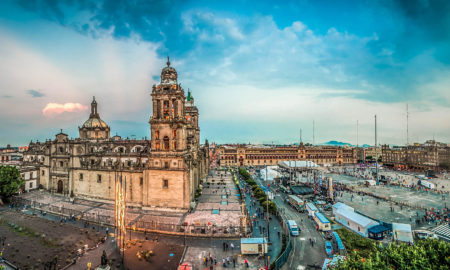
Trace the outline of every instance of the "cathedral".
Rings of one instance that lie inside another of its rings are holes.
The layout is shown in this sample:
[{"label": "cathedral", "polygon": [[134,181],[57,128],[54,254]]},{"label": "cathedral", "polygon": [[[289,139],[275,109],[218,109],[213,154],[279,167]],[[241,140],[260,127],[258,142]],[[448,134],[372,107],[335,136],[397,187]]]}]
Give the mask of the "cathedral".
[{"label": "cathedral", "polygon": [[198,123],[199,112],[189,91],[185,97],[185,91],[178,82],[178,75],[168,59],[167,66],[162,69],[160,84],[153,86],[151,92],[153,113],[149,120],[151,140],[124,139],[119,136],[110,137],[110,128],[106,122],[101,119],[97,101],[93,98],[89,117],[79,129],[79,138],[71,139],[63,132],[56,134],[55,139],[42,142],[30,142],[28,150],[24,155],[24,165],[34,165],[39,173],[39,184],[44,189],[67,196],[107,202],[112,202],[115,198],[115,182],[121,179],[125,180],[127,205],[149,210],[154,209],[188,210],[194,201],[195,192],[203,178],[207,176],[209,165],[209,149],[208,140],[202,146],[199,141],[200,129]]}]

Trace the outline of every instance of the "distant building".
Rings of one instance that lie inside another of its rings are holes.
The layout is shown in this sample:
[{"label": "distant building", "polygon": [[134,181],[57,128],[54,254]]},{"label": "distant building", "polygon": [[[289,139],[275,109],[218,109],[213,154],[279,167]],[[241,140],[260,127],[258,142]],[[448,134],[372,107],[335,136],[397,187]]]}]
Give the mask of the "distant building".
[{"label": "distant building", "polygon": [[317,164],[324,165],[334,165],[353,164],[357,162],[356,152],[355,148],[334,146],[306,146],[300,143],[300,145],[284,146],[243,145],[223,145],[219,147],[219,158],[220,166],[253,166],[276,165],[280,161],[287,161],[291,160],[302,161],[311,161]]},{"label": "distant building", "polygon": [[382,147],[378,146],[379,147],[370,146],[372,147],[359,147],[356,149],[357,153],[357,158],[358,162],[361,162],[374,161],[378,159],[378,160],[382,158]]},{"label": "distant building", "polygon": [[0,165],[19,165],[21,162],[23,158],[23,151],[24,147],[12,147],[8,144],[5,148],[0,148]]},{"label": "distant building", "polygon": [[387,145],[382,145],[382,161],[385,166],[389,166],[394,168],[403,169],[431,170],[450,169],[450,149],[449,145],[432,140],[428,140],[423,144],[416,143],[408,146],[397,146],[391,147]]}]

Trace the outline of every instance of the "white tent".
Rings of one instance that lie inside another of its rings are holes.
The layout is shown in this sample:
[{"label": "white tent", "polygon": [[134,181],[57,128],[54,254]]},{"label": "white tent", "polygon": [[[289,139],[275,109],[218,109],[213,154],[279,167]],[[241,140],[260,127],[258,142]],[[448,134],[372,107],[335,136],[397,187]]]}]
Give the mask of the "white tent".
[{"label": "white tent", "polygon": [[392,231],[394,239],[399,241],[413,243],[413,239],[411,225],[409,224],[393,223],[392,226]]}]

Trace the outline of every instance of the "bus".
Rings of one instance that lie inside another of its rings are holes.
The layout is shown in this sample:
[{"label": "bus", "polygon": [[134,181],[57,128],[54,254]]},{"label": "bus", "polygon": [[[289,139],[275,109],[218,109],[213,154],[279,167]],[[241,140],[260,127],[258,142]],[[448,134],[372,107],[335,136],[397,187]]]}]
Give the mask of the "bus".
[{"label": "bus", "polygon": [[287,223],[288,229],[289,227],[290,234],[294,236],[298,236],[299,234],[299,229],[295,221],[293,220],[288,220]]}]

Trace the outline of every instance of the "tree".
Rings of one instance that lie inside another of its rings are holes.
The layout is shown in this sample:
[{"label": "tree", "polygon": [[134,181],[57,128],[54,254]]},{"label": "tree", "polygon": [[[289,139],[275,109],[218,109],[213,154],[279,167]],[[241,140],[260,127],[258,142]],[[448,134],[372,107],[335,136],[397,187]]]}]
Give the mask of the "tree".
[{"label": "tree", "polygon": [[450,243],[433,239],[434,240],[429,239],[419,241],[414,245],[408,245],[403,243],[399,245],[394,243],[385,248],[381,247],[379,249],[372,252],[367,256],[363,257],[356,251],[351,251],[344,261],[339,262],[337,266],[333,269],[449,269],[450,263]]},{"label": "tree", "polygon": [[18,192],[20,188],[24,183],[23,179],[22,179],[19,171],[16,167],[12,166],[0,166],[0,196],[3,200],[7,200],[14,194]]}]

